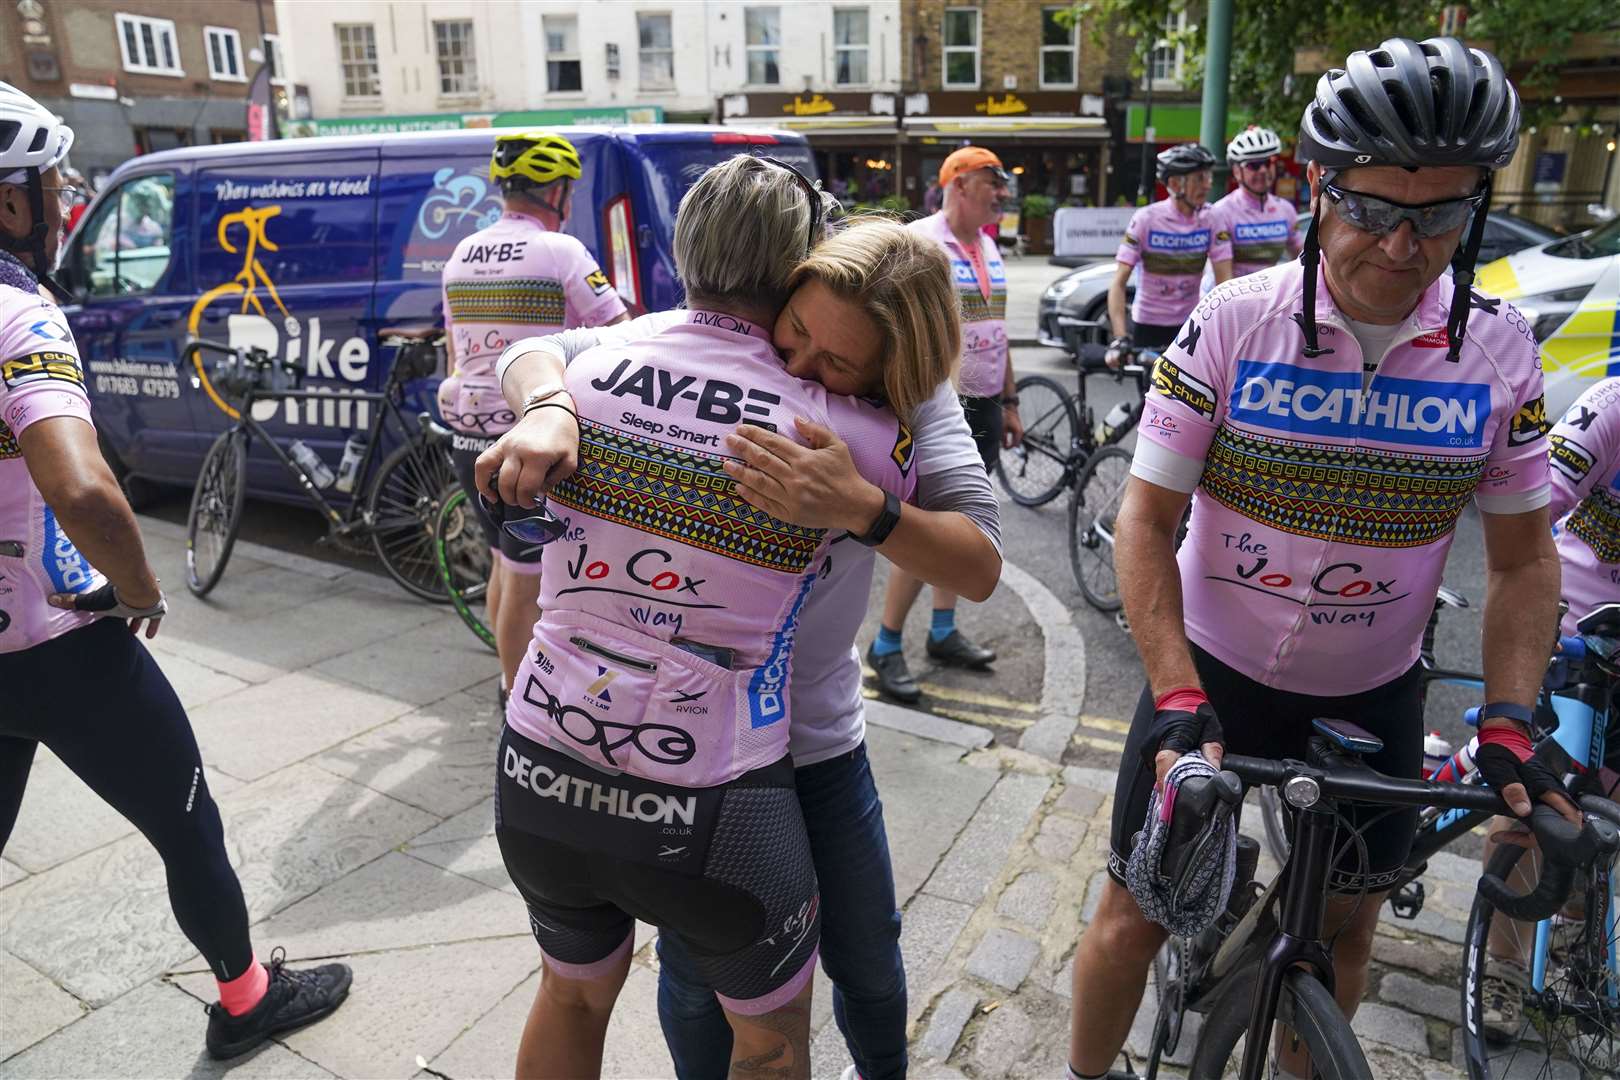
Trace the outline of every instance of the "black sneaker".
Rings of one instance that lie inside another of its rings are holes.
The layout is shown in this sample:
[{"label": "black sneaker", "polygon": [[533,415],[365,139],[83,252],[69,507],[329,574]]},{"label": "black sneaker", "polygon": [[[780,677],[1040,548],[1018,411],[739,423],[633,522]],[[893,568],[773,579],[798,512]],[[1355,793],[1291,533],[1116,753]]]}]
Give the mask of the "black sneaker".
[{"label": "black sneaker", "polygon": [[903,653],[899,651],[881,656],[876,655],[870,646],[865,658],[876,674],[879,691],[884,695],[906,704],[913,704],[920,700],[922,693],[910,672]]},{"label": "black sneaker", "polygon": [[969,640],[958,630],[953,630],[945,639],[937,641],[930,635],[927,642],[927,654],[932,658],[946,665],[974,668],[984,668],[997,659],[996,653]]},{"label": "black sneaker", "polygon": [[219,1002],[204,1006],[210,1017],[206,1038],[208,1054],[216,1060],[232,1059],[253,1050],[272,1036],[294,1030],[323,1018],[335,1010],[347,997],[352,979],[352,970],[343,963],[332,963],[297,971],[284,967],[284,949],[277,947],[271,954],[268,985],[265,995],[252,1010],[240,1016],[231,1016]]}]

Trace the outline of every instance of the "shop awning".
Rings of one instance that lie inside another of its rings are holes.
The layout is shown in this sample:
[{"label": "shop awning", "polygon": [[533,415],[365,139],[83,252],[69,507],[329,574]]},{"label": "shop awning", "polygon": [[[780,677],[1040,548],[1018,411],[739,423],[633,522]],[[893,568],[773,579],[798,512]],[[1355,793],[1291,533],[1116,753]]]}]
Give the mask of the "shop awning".
[{"label": "shop awning", "polygon": [[834,115],[830,116],[732,117],[724,121],[726,126],[776,129],[794,131],[810,136],[823,135],[883,135],[894,136],[898,130],[896,118],[890,116]]},{"label": "shop awning", "polygon": [[1106,141],[1110,136],[1106,122],[1102,117],[1077,116],[1017,116],[997,117],[975,116],[920,116],[904,118],[902,122],[906,135],[919,138],[938,137],[955,139],[962,138],[1093,141],[1098,142]]}]

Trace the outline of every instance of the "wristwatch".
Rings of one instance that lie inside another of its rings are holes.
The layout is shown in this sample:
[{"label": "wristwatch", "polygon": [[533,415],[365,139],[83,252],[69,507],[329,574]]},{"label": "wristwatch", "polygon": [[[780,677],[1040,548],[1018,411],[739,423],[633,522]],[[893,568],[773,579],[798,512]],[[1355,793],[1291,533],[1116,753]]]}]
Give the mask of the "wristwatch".
[{"label": "wristwatch", "polygon": [[1534,716],[1533,710],[1525,706],[1510,701],[1498,701],[1484,704],[1478,717],[1481,724],[1488,719],[1499,717],[1510,719],[1526,726],[1530,726]]},{"label": "wristwatch", "polygon": [[885,542],[899,521],[901,513],[901,503],[897,495],[892,492],[885,492],[883,507],[867,532],[862,535],[850,534],[850,538],[863,546],[876,547]]},{"label": "wristwatch", "polygon": [[523,400],[519,409],[520,415],[525,415],[534,408],[544,403],[559,394],[567,392],[564,383],[553,383],[540,386],[530,392]]}]

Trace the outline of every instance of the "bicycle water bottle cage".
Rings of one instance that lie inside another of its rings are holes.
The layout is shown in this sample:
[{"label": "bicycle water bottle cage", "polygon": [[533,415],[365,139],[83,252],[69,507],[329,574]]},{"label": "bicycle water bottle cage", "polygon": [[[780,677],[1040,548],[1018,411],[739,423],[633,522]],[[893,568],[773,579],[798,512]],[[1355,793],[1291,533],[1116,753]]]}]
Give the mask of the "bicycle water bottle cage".
[{"label": "bicycle water bottle cage", "polygon": [[1336,718],[1315,718],[1312,727],[1342,752],[1362,755],[1375,754],[1381,751],[1384,745],[1382,740],[1354,723]]}]

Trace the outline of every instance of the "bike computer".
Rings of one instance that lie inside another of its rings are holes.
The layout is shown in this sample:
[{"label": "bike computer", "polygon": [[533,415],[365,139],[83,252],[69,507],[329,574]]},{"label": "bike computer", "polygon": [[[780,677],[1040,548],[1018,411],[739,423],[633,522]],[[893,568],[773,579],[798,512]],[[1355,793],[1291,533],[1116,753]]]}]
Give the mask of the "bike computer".
[{"label": "bike computer", "polygon": [[1380,752],[1384,745],[1381,739],[1355,724],[1348,721],[1334,718],[1315,718],[1312,725],[1317,732],[1329,738],[1340,750],[1358,754],[1372,754]]}]

